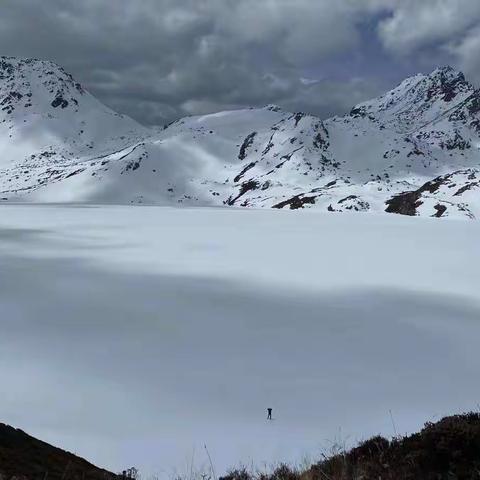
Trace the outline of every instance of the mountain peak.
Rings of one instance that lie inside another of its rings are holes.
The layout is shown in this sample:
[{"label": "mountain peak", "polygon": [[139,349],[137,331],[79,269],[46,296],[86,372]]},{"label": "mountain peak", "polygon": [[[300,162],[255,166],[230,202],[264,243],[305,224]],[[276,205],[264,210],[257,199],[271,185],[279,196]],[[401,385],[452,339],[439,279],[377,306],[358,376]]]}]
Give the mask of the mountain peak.
[{"label": "mountain peak", "polygon": [[49,75],[55,75],[61,79],[73,81],[73,77],[68,73],[61,66],[50,60],[42,60],[34,58],[26,58],[6,56],[0,56],[0,80],[5,80],[13,76],[17,73],[24,74],[28,72]]},{"label": "mountain peak", "polygon": [[4,57],[0,58],[0,151],[10,160],[28,153],[31,159],[47,152],[50,163],[66,158],[79,157],[84,152],[90,154],[96,151],[102,153],[112,138],[142,135],[142,128],[134,121],[123,117],[102,104],[91,95],[68,73],[64,69],[53,62],[29,58]]},{"label": "mountain peak", "polygon": [[473,88],[471,84],[467,82],[463,73],[448,66],[435,69],[427,78],[434,84],[427,90],[427,100],[428,100],[435,96],[442,98],[446,102],[450,102],[460,93]]},{"label": "mountain peak", "polygon": [[451,66],[450,65],[446,65],[437,68],[431,72],[433,73],[429,74],[433,76],[436,75],[446,75],[454,77],[459,77],[460,75],[463,79],[465,77],[464,76],[463,72],[457,70]]},{"label": "mountain peak", "polygon": [[269,104],[264,107],[265,111],[266,110],[278,113],[279,112],[283,112],[284,110],[283,108],[278,105],[274,104]]},{"label": "mountain peak", "polygon": [[355,117],[360,116],[369,118],[398,132],[407,133],[429,123],[465,100],[474,93],[475,89],[465,78],[464,74],[447,65],[436,69],[429,74],[417,74],[407,78],[392,90],[377,98],[358,105],[351,111],[351,115]]},{"label": "mountain peak", "polygon": [[30,58],[0,57],[0,97],[2,101],[2,106],[7,116],[12,114],[17,108],[24,111],[35,107],[37,103],[48,103],[52,109],[72,107],[77,110],[80,99],[86,93],[82,86],[69,74],[63,68],[52,62]]}]

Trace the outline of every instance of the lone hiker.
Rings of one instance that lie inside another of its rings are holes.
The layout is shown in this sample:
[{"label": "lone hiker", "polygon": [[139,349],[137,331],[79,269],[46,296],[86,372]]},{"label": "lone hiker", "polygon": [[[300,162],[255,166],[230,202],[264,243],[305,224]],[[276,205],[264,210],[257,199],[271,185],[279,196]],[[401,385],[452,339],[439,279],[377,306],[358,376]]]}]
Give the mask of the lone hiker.
[{"label": "lone hiker", "polygon": [[272,420],[272,408],[267,408],[267,420]]}]

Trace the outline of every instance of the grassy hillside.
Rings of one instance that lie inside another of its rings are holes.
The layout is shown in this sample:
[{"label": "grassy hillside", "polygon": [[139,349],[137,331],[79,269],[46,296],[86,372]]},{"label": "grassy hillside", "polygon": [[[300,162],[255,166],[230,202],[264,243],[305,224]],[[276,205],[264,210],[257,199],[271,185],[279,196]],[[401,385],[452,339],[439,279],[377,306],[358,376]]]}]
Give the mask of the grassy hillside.
[{"label": "grassy hillside", "polygon": [[220,480],[380,480],[457,480],[480,479],[480,414],[475,413],[446,417],[437,423],[428,423],[420,432],[407,437],[388,440],[379,436],[364,442],[350,451],[340,453],[324,459],[305,471],[296,471],[285,465],[280,466],[271,474],[262,474],[256,475],[246,470],[234,470]]}]

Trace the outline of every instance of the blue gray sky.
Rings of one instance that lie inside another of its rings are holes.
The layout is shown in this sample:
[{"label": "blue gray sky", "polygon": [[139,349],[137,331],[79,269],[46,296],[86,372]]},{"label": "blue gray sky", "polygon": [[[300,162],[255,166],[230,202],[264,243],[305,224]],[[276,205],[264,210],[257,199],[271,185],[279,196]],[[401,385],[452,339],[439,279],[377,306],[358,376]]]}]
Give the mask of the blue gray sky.
[{"label": "blue gray sky", "polygon": [[448,64],[463,71],[473,83],[480,83],[480,2],[476,0],[137,0],[52,0],[44,3],[34,0],[3,0],[0,9],[0,54],[53,60],[68,70],[105,104],[146,124],[161,124],[185,115],[274,103],[290,110],[302,110],[325,117],[347,111],[355,104],[384,92],[410,74],[430,71],[439,66]]}]

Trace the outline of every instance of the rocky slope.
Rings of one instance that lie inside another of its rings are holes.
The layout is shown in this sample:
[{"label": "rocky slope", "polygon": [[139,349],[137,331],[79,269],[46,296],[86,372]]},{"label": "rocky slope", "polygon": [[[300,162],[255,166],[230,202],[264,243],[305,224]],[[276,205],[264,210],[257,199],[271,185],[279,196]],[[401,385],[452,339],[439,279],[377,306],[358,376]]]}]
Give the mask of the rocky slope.
[{"label": "rocky slope", "polygon": [[149,130],[103,106],[59,67],[49,62],[3,58],[0,63],[0,197],[6,201],[38,201],[124,203],[152,203],[170,205],[219,205],[286,209],[313,208],[329,211],[387,212],[414,215],[474,218],[480,214],[480,93],[461,74],[448,67],[436,70],[429,75],[415,75],[381,97],[354,107],[349,115],[324,120],[301,113],[289,113],[275,106],[184,118],[159,131]]}]

